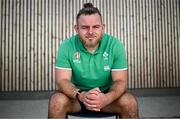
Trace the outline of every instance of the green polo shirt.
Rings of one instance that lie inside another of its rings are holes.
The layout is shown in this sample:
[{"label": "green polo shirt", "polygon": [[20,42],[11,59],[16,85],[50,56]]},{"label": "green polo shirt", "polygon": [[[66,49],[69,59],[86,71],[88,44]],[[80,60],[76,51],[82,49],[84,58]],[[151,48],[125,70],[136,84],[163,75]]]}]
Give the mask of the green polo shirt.
[{"label": "green polo shirt", "polygon": [[111,86],[113,83],[111,76],[111,71],[123,70],[127,70],[127,65],[125,53],[125,49],[121,41],[112,36],[105,33],[102,36],[101,42],[99,47],[98,47],[94,53],[92,53],[88,52],[81,42],[78,35],[75,35],[63,41],[60,46],[58,51],[56,64],[56,68],[61,69],[68,70],[72,70],[72,76],[71,80],[74,85],[78,87],[81,91],[87,91],[93,88],[98,87],[104,92],[108,90]]}]

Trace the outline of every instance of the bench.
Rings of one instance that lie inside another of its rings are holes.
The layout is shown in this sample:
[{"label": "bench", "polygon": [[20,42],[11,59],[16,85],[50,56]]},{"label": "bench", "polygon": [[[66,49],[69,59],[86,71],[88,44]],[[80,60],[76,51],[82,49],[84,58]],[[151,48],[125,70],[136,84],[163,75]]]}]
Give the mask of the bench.
[{"label": "bench", "polygon": [[76,117],[79,118],[103,118],[104,119],[104,118],[119,119],[120,114],[118,113],[114,113],[100,112],[89,111],[87,112],[80,112],[72,113],[68,113],[67,118],[70,118],[72,116],[73,119]]}]

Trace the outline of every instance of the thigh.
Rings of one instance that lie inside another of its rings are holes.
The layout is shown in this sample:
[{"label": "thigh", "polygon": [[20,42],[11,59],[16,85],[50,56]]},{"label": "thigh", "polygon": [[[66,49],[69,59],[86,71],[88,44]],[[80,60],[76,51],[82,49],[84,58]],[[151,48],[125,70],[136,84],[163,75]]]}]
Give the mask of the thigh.
[{"label": "thigh", "polygon": [[117,113],[121,113],[122,109],[122,107],[124,104],[122,103],[126,103],[130,101],[130,100],[134,100],[135,98],[131,93],[127,92],[126,92],[116,100],[102,109],[103,112]]},{"label": "thigh", "polygon": [[51,96],[51,100],[55,100],[53,101],[55,105],[60,107],[64,109],[65,112],[65,109],[67,113],[76,112],[77,112],[81,111],[81,107],[77,99],[74,99],[70,98],[64,94],[60,92],[56,92]]}]

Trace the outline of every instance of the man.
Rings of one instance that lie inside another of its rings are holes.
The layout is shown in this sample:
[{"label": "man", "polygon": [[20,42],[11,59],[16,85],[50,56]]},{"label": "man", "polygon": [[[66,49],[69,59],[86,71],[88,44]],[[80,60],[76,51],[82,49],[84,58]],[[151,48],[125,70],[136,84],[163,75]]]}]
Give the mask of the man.
[{"label": "man", "polygon": [[56,67],[56,71],[55,71],[58,90],[50,99],[49,103],[49,107],[48,118],[65,118],[67,113],[74,112],[85,111],[94,111],[99,112],[99,111],[116,113],[120,113],[122,118],[138,118],[138,109],[137,102],[134,96],[127,92],[127,64],[125,56],[125,51],[123,46],[121,42],[115,38],[103,32],[105,27],[102,21],[101,14],[98,9],[94,7],[91,3],[86,3],[77,15],[75,28],[77,35],[71,37],[63,42],[60,47],[58,53]]}]

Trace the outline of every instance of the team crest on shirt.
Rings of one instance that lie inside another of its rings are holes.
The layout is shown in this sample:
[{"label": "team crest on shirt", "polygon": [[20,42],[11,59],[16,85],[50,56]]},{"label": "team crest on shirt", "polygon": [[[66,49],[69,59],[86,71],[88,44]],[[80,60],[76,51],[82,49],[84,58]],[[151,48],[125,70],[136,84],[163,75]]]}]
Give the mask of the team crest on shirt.
[{"label": "team crest on shirt", "polygon": [[109,54],[105,51],[102,56],[103,56],[104,64],[104,71],[109,71],[110,70],[109,61]]},{"label": "team crest on shirt", "polygon": [[73,62],[80,63],[80,53],[79,52],[75,52],[74,55],[74,57]]},{"label": "team crest on shirt", "polygon": [[103,54],[103,58],[104,60],[108,60],[108,56],[109,56],[107,52],[104,52]]}]

